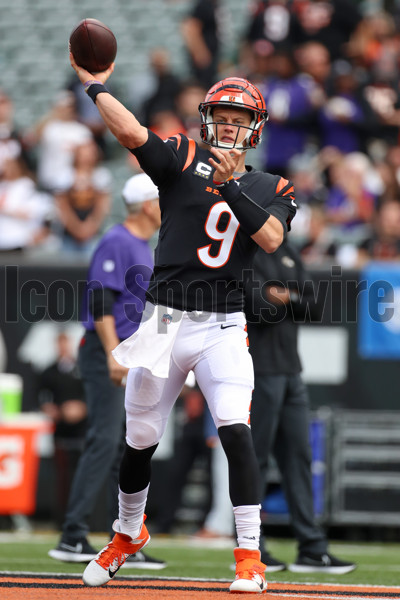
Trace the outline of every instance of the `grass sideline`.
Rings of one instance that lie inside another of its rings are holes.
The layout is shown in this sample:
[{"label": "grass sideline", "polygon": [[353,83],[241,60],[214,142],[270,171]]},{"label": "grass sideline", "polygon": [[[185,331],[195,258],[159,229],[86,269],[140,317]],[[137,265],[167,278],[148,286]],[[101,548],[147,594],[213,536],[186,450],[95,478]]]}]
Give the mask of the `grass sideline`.
[{"label": "grass sideline", "polygon": [[[149,577],[180,577],[231,580],[234,574],[229,567],[233,561],[232,546],[227,545],[193,542],[189,538],[165,537],[154,536],[146,550],[152,556],[165,560],[169,564],[165,569],[157,571],[123,568],[121,575],[139,575]],[[335,583],[369,585],[400,585],[400,544],[378,543],[359,543],[331,542],[330,551],[341,558],[355,561],[359,567],[353,572],[345,575],[311,574],[299,574],[285,571],[267,576],[270,581],[285,582]],[[47,556],[47,552],[58,543],[58,535],[51,533],[36,533],[25,535],[9,532],[0,532],[0,557],[1,571],[16,572],[78,574],[82,573],[85,565],[59,562]],[[295,541],[290,540],[270,540],[269,549],[272,554],[289,563],[295,561],[296,549]],[[100,549],[107,541],[106,537],[97,534],[90,536],[91,544]]]}]

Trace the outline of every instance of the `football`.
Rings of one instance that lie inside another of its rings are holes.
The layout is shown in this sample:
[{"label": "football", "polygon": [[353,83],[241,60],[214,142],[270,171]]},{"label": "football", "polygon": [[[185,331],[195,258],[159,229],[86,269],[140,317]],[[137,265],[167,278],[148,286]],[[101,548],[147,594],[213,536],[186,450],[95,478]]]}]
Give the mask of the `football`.
[{"label": "football", "polygon": [[70,49],[74,57],[77,64],[91,73],[95,73],[105,71],[115,59],[117,51],[117,44],[116,39],[111,29],[101,22],[92,18],[86,18],[79,22],[72,32],[69,39]]}]

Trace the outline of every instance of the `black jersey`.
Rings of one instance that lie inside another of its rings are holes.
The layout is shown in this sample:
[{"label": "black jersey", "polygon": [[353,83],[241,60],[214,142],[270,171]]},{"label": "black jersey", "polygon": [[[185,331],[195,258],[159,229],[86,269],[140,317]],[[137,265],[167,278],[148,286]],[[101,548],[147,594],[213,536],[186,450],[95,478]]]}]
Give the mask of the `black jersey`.
[{"label": "black jersey", "polygon": [[[201,147],[193,140],[179,134],[163,141],[149,130],[149,138],[143,146],[132,150],[143,169],[159,188],[161,223],[153,273],[146,297],[154,303],[188,311],[199,310],[227,313],[243,310],[244,273],[250,269],[257,245],[243,229],[213,183],[213,169],[207,160],[212,156],[210,151]],[[246,166],[246,173],[236,182],[249,198],[279,218],[285,228],[295,213],[293,186],[281,177],[258,171]]]}]

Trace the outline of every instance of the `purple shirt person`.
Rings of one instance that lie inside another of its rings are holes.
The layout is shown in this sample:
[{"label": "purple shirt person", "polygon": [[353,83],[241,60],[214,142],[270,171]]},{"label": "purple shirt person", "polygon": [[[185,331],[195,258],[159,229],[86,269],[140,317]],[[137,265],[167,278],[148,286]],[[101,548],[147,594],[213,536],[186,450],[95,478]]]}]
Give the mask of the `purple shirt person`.
[{"label": "purple shirt person", "polygon": [[278,173],[286,177],[288,163],[294,155],[303,153],[307,143],[312,133],[313,119],[315,115],[314,97],[316,85],[310,78],[296,73],[296,66],[288,52],[282,51],[274,53],[272,67],[273,75],[266,80],[263,89],[263,93],[269,114],[269,121],[265,146],[266,152],[265,169],[271,173]]},{"label": "purple shirt person", "polygon": [[344,153],[354,152],[362,150],[362,145],[361,134],[364,116],[361,107],[355,98],[345,94],[341,94],[331,98],[321,110],[319,116],[319,120],[321,139],[321,147],[332,146]]},{"label": "purple shirt person", "polygon": [[110,229],[101,240],[95,251],[89,268],[88,281],[84,298],[82,312],[83,324],[87,330],[93,331],[95,327],[93,315],[89,309],[91,292],[95,289],[112,290],[114,298],[112,309],[112,314],[115,320],[115,327],[119,340],[125,339],[134,333],[138,328],[145,302],[145,294],[151,276],[153,265],[152,253],[147,240],[137,237],[122,224],[117,224]]},{"label": "purple shirt person", "polygon": [[333,74],[332,83],[332,90],[330,96],[320,109],[318,117],[319,125],[320,143],[321,147],[332,146],[344,154],[352,152],[363,151],[368,132],[369,111],[360,91],[360,85],[356,78],[353,67],[348,61],[338,60],[333,63],[332,70]]}]

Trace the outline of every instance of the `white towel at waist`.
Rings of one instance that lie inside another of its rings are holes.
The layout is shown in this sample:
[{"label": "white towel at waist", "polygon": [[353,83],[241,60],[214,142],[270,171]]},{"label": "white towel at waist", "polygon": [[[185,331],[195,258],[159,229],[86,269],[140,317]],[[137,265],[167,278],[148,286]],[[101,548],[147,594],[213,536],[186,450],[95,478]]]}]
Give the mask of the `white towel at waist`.
[{"label": "white towel at waist", "polygon": [[127,368],[143,367],[151,371],[153,375],[162,378],[168,378],[172,350],[182,319],[183,312],[175,309],[171,309],[161,305],[154,305],[150,302],[146,302],[140,325],[137,331],[117,346],[112,353],[117,362]]}]

